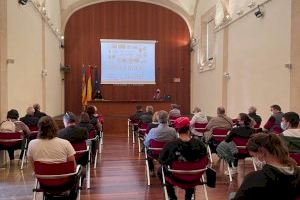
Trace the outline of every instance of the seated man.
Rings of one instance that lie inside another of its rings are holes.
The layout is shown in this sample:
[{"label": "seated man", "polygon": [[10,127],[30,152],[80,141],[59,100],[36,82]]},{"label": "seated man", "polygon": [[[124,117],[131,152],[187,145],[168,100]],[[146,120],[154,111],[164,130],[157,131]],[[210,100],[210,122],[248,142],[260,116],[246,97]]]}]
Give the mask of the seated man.
[{"label": "seated man", "polygon": [[24,117],[20,118],[20,122],[21,121],[27,125],[27,126],[32,127],[37,127],[37,126],[39,119],[40,118],[35,117],[34,114],[35,111],[33,107],[29,106],[26,111],[26,115]]},{"label": "seated man", "polygon": [[225,112],[225,108],[223,107],[218,107],[217,110],[217,117],[212,118],[208,123],[206,127],[207,130],[212,130],[216,128],[225,129],[231,129],[233,125],[232,119],[227,116],[226,116]]},{"label": "seated man", "polygon": [[250,118],[251,117],[255,122],[258,127],[259,127],[262,121],[262,118],[258,115],[256,113],[256,109],[257,111],[256,107],[252,106],[250,106],[248,110],[248,114]]},{"label": "seated man", "polygon": [[175,104],[171,104],[171,110],[169,112],[169,118],[172,119],[177,118],[181,116],[180,107],[179,105]]},{"label": "seated man", "polygon": [[148,124],[152,122],[153,110],[153,106],[149,105],[147,106],[146,107],[146,112],[141,115],[139,119],[142,123]]},{"label": "seated man", "polygon": [[[178,130],[179,134],[179,139],[176,140],[167,144],[161,153],[159,157],[159,162],[164,166],[172,164],[172,162],[177,161],[196,161],[207,155],[206,147],[200,139],[191,138],[189,130],[190,123],[188,117],[181,117],[176,119],[174,123],[174,127]],[[177,199],[174,188],[170,183],[166,182],[167,191],[169,196],[171,200],[175,200]],[[185,189],[185,199],[188,200],[192,199],[192,195],[194,194],[194,189]],[[158,172],[158,176],[162,182],[161,168]]]},{"label": "seated man", "polygon": [[88,133],[86,129],[85,128],[77,127],[76,124],[76,117],[72,112],[68,112],[64,115],[63,120],[63,121],[65,128],[60,130],[59,129],[58,136],[60,138],[65,139],[72,143],[75,142],[84,140],[88,139]]},{"label": "seated man", "polygon": [[271,108],[271,112],[273,113],[269,118],[265,125],[264,124],[263,130],[266,132],[271,132],[275,131],[278,132],[282,132],[281,126],[280,125],[282,120],[283,114],[281,111],[281,107],[278,105],[273,105],[269,108]]},{"label": "seated man", "polygon": [[[2,122],[0,126],[0,132],[17,132],[21,131],[22,132],[24,137],[28,137],[31,133],[27,125],[22,122],[18,120],[19,116],[18,110],[12,109],[7,112],[7,120]],[[14,150],[10,149],[8,151],[10,159],[10,160],[14,160]],[[21,159],[24,152],[22,151],[20,157]],[[23,145],[22,149],[24,148],[25,143],[24,141]]]},{"label": "seated man", "polygon": [[33,107],[35,111],[34,114],[34,116],[38,118],[39,119],[44,116],[46,116],[46,114],[40,111],[40,105],[38,104],[34,104]]},{"label": "seated man", "polygon": [[[163,142],[168,142],[173,141],[177,139],[177,134],[175,129],[168,126],[168,114],[166,111],[160,110],[157,115],[159,124],[157,128],[152,128],[147,135],[144,141],[144,145],[148,148],[150,144],[150,140],[155,140]],[[152,160],[150,158],[149,161],[149,168],[153,176],[154,170],[154,165]]]},{"label": "seated man", "polygon": [[88,114],[86,112],[82,112],[79,119],[79,123],[76,125],[79,127],[84,128],[89,132],[90,132],[96,129],[95,128],[90,122],[90,119]]},{"label": "seated man", "polygon": [[299,116],[297,113],[293,112],[288,112],[283,115],[283,116],[281,124],[281,128],[284,130],[281,134],[281,138],[284,140],[288,147],[290,152],[299,153],[300,153],[300,137],[299,120]]}]

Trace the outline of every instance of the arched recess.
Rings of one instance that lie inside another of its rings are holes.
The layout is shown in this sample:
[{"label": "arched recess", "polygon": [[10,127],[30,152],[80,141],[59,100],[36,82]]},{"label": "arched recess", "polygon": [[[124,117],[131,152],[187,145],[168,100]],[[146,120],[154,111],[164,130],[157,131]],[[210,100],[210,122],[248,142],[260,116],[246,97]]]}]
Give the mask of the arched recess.
[{"label": "arched recess", "polygon": [[156,45],[155,66],[156,64],[156,85],[132,86],[124,86],[102,85],[101,89],[105,99],[110,100],[151,100],[156,89],[160,88],[163,94],[167,94],[172,96],[172,102],[180,104],[183,112],[188,113],[190,106],[190,50],[189,46],[190,40],[190,34],[188,26],[181,16],[167,8],[158,5],[134,1],[109,1],[87,6],[75,12],[69,19],[66,25],[64,36],[65,34],[65,65],[71,65],[71,71],[65,75],[65,109],[78,113],[81,108],[81,68],[83,64],[88,65],[88,64],[100,66],[101,61],[99,43],[100,39],[124,39],[155,40],[159,42]]},{"label": "arched recess", "polygon": [[[189,28],[190,36],[192,36],[194,24],[194,17],[190,15],[181,7],[173,2],[169,0],[130,0],[133,1],[143,2],[147,3],[162,6],[171,10],[176,13],[183,18]],[[106,2],[111,1],[117,1],[115,0],[81,0],[72,4],[66,9],[62,9],[61,17],[62,27],[62,32],[64,32],[67,23],[72,14],[81,9],[87,6],[93,5],[94,4]],[[62,8],[62,3],[61,6]]]}]

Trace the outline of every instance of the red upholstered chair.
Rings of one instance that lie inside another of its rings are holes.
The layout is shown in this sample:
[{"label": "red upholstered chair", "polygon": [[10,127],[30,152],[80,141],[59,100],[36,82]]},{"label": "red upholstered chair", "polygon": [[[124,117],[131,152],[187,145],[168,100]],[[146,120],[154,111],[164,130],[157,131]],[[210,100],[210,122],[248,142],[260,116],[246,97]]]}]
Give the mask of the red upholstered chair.
[{"label": "red upholstered chair", "polygon": [[196,131],[200,133],[199,134],[198,136],[203,136],[203,134],[206,130],[206,128],[205,128],[207,125],[207,123],[195,123],[194,126]]},{"label": "red upholstered chair", "polygon": [[96,169],[97,163],[98,152],[101,151],[102,146],[101,145],[100,136],[96,134],[96,132],[97,131],[93,130],[89,132],[89,136],[88,138],[90,139],[88,139],[91,143],[91,157],[95,158],[93,159],[94,169]]},{"label": "red upholstered chair", "polygon": [[290,157],[296,161],[298,166],[300,166],[300,153],[289,153]]},{"label": "red upholstered chair", "polygon": [[272,130],[273,133],[278,134],[282,133],[283,131],[280,127],[277,127],[273,128],[273,132]]},{"label": "red upholstered chair", "polygon": [[25,138],[23,138],[23,133],[21,132],[0,132],[0,149],[5,150],[14,149],[12,150],[20,149],[24,151],[21,161],[21,170],[23,169],[25,158],[27,152],[28,140]]},{"label": "red upholstered chair", "polygon": [[213,128],[212,135],[213,133],[213,138],[219,143],[223,141],[227,135],[229,131],[230,130],[224,129],[215,128],[214,130]]},{"label": "red upholstered chair", "polygon": [[77,165],[78,164],[86,167],[87,187],[89,190],[90,186],[90,163],[91,151],[89,147],[89,146],[86,145],[86,141],[84,140],[74,143],[71,143],[76,152],[75,157]]},{"label": "red upholstered chair", "polygon": [[139,154],[141,151],[141,142],[145,140],[144,139],[148,132],[147,133],[148,124],[146,123],[140,122],[138,126],[138,144]]},{"label": "red upholstered chair", "polygon": [[[166,187],[166,182],[183,189],[194,188],[198,185],[203,185],[204,189],[205,200],[206,199],[208,199],[206,188],[205,184],[204,173],[207,169],[208,161],[208,157],[206,156],[201,159],[201,160],[193,162],[182,162],[176,161],[171,164],[173,165],[166,167],[168,168],[163,168],[162,172],[162,176],[164,188],[165,199],[167,200],[169,199]],[[171,176],[167,176],[164,174],[167,174],[166,169],[170,174],[171,172]]]},{"label": "red upholstered chair", "polygon": [[261,123],[260,125],[260,123],[256,123],[254,127],[256,129],[260,128]]},{"label": "red upholstered chair", "polygon": [[170,116],[169,121],[170,126],[174,126],[173,125],[176,119],[180,117],[181,116],[176,117],[172,116]]},{"label": "red upholstered chair", "polygon": [[146,166],[147,180],[147,184],[150,185],[150,177],[149,160],[147,159],[151,158],[149,159],[157,160],[159,157],[160,152],[161,152],[166,144],[166,142],[157,141],[151,138],[149,147],[146,147],[145,145],[145,151],[144,149],[145,157]]},{"label": "red upholstered chair", "polygon": [[29,140],[36,139],[37,137],[38,131],[38,127],[36,126],[28,126],[31,132],[31,134],[29,136]]},{"label": "red upholstered chair", "polygon": [[36,161],[34,163],[34,175],[36,179],[35,184],[33,191],[33,199],[36,200],[36,192],[43,192],[43,200],[46,196],[49,197],[55,197],[69,195],[66,191],[73,191],[73,195],[79,197],[80,200],[81,174],[81,167],[78,165],[75,171],[74,161],[65,162],[61,163],[47,163]]},{"label": "red upholstered chair", "polygon": [[140,122],[139,120],[132,120],[128,119],[128,137],[129,139],[130,128],[132,133],[132,139],[134,145],[135,143],[135,130],[138,130],[138,126]]}]

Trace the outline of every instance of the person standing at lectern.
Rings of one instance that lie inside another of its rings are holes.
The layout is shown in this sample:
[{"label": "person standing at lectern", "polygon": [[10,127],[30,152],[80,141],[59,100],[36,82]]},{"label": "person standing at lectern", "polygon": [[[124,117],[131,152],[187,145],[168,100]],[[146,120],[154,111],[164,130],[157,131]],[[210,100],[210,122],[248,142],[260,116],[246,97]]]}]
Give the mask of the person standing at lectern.
[{"label": "person standing at lectern", "polygon": [[162,98],[160,93],[160,89],[157,89],[156,92],[153,97],[153,100],[161,100]]}]

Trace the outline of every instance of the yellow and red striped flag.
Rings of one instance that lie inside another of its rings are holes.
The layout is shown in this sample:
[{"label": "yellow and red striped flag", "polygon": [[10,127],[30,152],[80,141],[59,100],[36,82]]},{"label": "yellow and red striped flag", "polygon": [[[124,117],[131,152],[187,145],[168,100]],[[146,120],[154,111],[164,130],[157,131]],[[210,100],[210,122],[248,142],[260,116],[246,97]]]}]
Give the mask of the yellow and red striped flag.
[{"label": "yellow and red striped flag", "polygon": [[93,93],[92,86],[92,68],[90,65],[87,70],[87,87],[86,91],[87,89],[86,95],[86,99],[87,101],[91,101],[92,99],[92,91]]},{"label": "yellow and red striped flag", "polygon": [[82,67],[82,105],[84,108],[87,104],[87,95],[86,80],[86,69],[84,65]]}]

